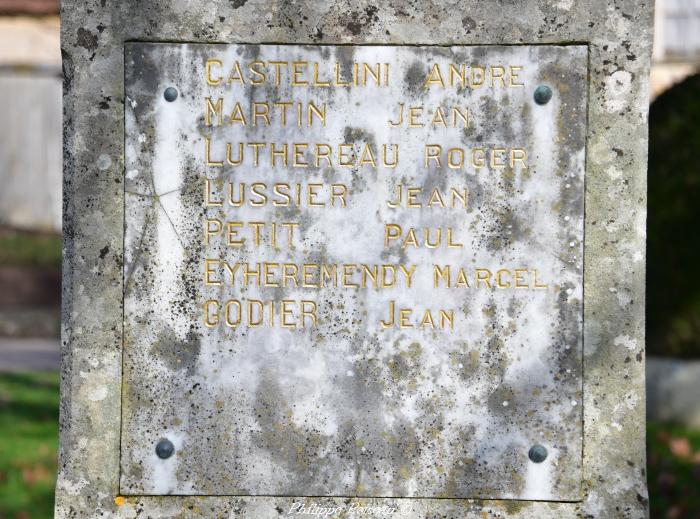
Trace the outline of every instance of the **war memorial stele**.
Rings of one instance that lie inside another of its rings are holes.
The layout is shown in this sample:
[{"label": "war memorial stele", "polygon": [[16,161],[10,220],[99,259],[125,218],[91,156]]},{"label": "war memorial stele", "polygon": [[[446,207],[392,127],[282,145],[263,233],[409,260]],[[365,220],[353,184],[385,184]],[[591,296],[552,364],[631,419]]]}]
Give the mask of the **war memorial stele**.
[{"label": "war memorial stele", "polygon": [[64,275],[61,437],[56,517],[446,517],[644,517],[648,516],[644,443],[644,298],[646,139],[652,6],[634,2],[470,3],[347,5],[342,2],[261,3],[251,0],[207,5],[62,4],[64,78]]}]

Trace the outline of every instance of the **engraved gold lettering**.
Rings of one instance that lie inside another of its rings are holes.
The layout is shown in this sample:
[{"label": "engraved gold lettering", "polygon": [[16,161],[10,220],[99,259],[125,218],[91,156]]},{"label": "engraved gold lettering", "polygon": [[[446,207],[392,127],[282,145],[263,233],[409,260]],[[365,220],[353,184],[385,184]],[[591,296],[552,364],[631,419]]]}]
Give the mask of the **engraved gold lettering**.
[{"label": "engraved gold lettering", "polygon": [[204,266],[204,282],[205,286],[221,286],[222,282],[211,277],[217,273],[217,267],[220,261],[212,259],[205,259]]},{"label": "engraved gold lettering", "polygon": [[223,225],[221,221],[217,219],[206,219],[205,228],[205,245],[209,245],[209,238],[212,236],[216,236],[220,234],[223,228]]},{"label": "engraved gold lettering", "polygon": [[205,126],[211,126],[211,115],[213,114],[217,116],[217,125],[221,126],[223,122],[223,98],[218,98],[215,104],[212,104],[210,96],[205,98],[206,103],[205,114]]},{"label": "engraved gold lettering", "polygon": [[[207,327],[212,328],[216,327],[219,322],[219,313],[220,303],[215,300],[208,300],[203,304],[204,314],[204,323]],[[212,318],[211,306],[214,308],[214,314]]]},{"label": "engraved gold lettering", "polygon": [[220,84],[223,78],[219,75],[214,76],[212,72],[212,68],[216,68],[220,69],[223,65],[221,61],[217,59],[209,58],[205,63],[205,78],[208,85],[215,86]]},{"label": "engraved gold lettering", "polygon": [[228,80],[228,84],[232,83],[237,82],[244,86],[245,80],[241,70],[239,62],[235,61],[229,75]]},{"label": "engraved gold lettering", "polygon": [[264,83],[266,79],[266,75],[264,69],[264,62],[258,61],[254,61],[249,64],[248,68],[252,75],[251,80],[251,84],[256,85],[260,85]]},{"label": "engraved gold lettering", "polygon": [[223,161],[215,161],[211,159],[211,143],[209,137],[205,137],[205,163],[207,166],[222,167],[223,165]]}]

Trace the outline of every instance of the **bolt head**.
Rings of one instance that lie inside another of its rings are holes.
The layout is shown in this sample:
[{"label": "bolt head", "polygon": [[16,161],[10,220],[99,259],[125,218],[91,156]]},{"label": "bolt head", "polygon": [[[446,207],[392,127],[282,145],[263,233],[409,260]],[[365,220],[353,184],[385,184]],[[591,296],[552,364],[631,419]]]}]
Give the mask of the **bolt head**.
[{"label": "bolt head", "polygon": [[548,452],[546,448],[540,444],[536,444],[530,448],[529,453],[528,451],[528,456],[531,461],[535,463],[541,463],[548,457]]},{"label": "bolt head", "polygon": [[155,450],[158,457],[162,459],[166,459],[172,456],[175,450],[175,448],[173,444],[170,440],[166,439],[161,439],[157,444]]},{"label": "bolt head", "polygon": [[552,97],[553,93],[551,87],[544,85],[539,85],[535,90],[533,97],[536,103],[540,105],[543,105],[549,102]]},{"label": "bolt head", "polygon": [[167,87],[164,92],[164,97],[166,101],[171,102],[175,101],[176,100],[178,96],[178,92],[176,88],[172,87]]}]

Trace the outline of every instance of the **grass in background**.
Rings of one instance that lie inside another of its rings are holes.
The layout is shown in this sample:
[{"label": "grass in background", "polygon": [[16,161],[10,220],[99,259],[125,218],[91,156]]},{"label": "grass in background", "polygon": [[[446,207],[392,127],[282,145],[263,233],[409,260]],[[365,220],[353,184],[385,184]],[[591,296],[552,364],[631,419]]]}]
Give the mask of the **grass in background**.
[{"label": "grass in background", "polygon": [[57,465],[59,382],[58,373],[29,373],[25,374],[0,374],[0,519],[48,519],[53,517],[54,489]]},{"label": "grass in background", "polygon": [[647,427],[648,457],[648,478],[651,514],[651,519],[673,519],[700,518],[700,430],[670,425],[649,423]]},{"label": "grass in background", "polygon": [[26,232],[0,228],[0,265],[36,266],[47,267],[59,267],[61,263],[61,239],[59,235]]}]

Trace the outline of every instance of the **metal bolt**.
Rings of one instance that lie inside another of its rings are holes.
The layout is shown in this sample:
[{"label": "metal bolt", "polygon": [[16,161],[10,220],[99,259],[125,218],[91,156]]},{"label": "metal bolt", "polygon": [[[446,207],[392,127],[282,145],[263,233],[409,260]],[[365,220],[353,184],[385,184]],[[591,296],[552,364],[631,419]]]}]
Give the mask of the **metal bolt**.
[{"label": "metal bolt", "polygon": [[166,439],[161,439],[156,446],[156,453],[159,458],[164,459],[171,457],[175,450],[175,448],[173,444],[170,440]]},{"label": "metal bolt", "polygon": [[531,447],[528,453],[528,456],[531,461],[535,463],[541,463],[547,458],[548,454],[547,449],[543,446],[539,444],[535,444],[535,445]]},{"label": "metal bolt", "polygon": [[535,90],[533,97],[536,103],[540,105],[544,105],[544,104],[548,103],[551,98],[553,93],[551,87],[544,85],[539,85]]},{"label": "metal bolt", "polygon": [[164,97],[166,101],[171,102],[175,101],[176,100],[178,96],[178,92],[176,88],[172,87],[167,87],[164,92]]}]

